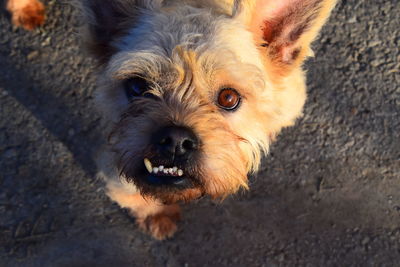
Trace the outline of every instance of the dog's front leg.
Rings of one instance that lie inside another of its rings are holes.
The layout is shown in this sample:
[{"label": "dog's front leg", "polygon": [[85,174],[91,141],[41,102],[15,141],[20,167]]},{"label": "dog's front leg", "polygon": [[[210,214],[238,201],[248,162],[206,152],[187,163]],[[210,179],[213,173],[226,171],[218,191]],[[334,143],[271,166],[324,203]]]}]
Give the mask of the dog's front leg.
[{"label": "dog's front leg", "polygon": [[162,240],[173,236],[177,229],[177,223],[180,219],[180,208],[178,204],[165,205],[158,201],[150,198],[145,198],[139,193],[132,193],[127,191],[122,187],[116,186],[113,184],[108,184],[107,189],[107,193],[110,198],[124,208],[127,208],[136,219],[137,223],[142,230],[150,234],[155,238],[159,240]]},{"label": "dog's front leg", "polygon": [[7,5],[7,10],[11,13],[12,17],[12,21],[14,25],[18,26],[22,26],[24,28],[28,30],[32,30],[38,26],[43,25],[45,18],[45,10],[44,6],[40,1],[36,0],[8,0]]}]

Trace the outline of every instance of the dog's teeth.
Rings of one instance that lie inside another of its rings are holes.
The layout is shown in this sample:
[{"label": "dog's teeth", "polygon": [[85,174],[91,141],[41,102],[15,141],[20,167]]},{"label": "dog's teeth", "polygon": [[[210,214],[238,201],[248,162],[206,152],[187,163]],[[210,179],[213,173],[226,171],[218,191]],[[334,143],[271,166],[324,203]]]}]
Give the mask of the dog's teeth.
[{"label": "dog's teeth", "polygon": [[168,175],[179,176],[183,176],[183,171],[177,167],[175,166],[171,168],[166,168],[162,165],[161,165],[158,167],[153,167],[152,164],[148,158],[144,158],[144,164],[148,172],[151,173],[155,174],[162,173]]},{"label": "dog's teeth", "polygon": [[152,165],[149,159],[145,158],[144,159],[144,164],[146,168],[149,173],[152,173],[153,170]]}]

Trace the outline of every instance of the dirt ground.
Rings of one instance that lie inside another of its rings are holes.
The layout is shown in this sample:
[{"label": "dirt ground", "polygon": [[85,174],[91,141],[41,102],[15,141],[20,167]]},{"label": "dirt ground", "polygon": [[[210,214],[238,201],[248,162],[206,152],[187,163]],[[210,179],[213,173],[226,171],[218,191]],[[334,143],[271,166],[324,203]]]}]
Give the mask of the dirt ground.
[{"label": "dirt ground", "polygon": [[47,0],[48,20],[44,28],[31,32],[11,27],[5,8],[0,9],[0,266],[400,266],[400,95],[400,5],[398,0],[341,0],[315,46],[316,57],[307,62],[309,96],[303,116],[294,127],[284,130],[272,148],[259,174],[251,178],[251,190],[232,197],[220,204],[205,199],[184,207],[184,218],[177,233],[172,239],[162,242],[153,240],[138,230],[131,219],[104,195],[101,182],[95,178],[96,169],[94,159],[102,141],[100,121],[93,108],[92,95],[94,88],[94,61],[82,52],[78,32],[79,24],[76,12],[66,1]]}]

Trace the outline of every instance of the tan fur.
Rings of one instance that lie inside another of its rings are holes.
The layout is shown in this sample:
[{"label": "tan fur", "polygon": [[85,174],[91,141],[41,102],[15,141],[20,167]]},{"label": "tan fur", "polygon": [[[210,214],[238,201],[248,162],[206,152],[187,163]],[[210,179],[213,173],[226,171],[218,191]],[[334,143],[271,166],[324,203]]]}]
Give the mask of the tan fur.
[{"label": "tan fur", "polygon": [[7,5],[7,10],[11,13],[12,17],[12,21],[14,25],[23,27],[28,30],[32,30],[37,27],[43,25],[45,18],[45,10],[44,6],[40,1],[36,0],[8,0]]},{"label": "tan fur", "polygon": [[[301,64],[311,53],[310,45],[335,4],[335,0],[235,0],[216,1],[212,0],[150,0],[146,1],[126,0],[112,0],[106,3],[95,0],[86,0],[89,17],[89,30],[96,52],[108,56],[102,60],[96,96],[97,105],[108,122],[109,145],[110,149],[105,179],[108,184],[108,195],[123,207],[128,208],[137,219],[140,227],[160,240],[175,233],[179,209],[175,202],[185,202],[207,195],[215,199],[222,199],[242,188],[248,189],[247,174],[257,171],[262,157],[283,127],[291,126],[301,114],[306,97],[305,77]],[[152,134],[165,124],[190,128],[201,142],[194,162],[188,162],[185,170],[192,179],[193,187],[182,189],[171,189],[150,185],[140,178],[144,158],[158,158],[157,150],[151,140]],[[123,82],[132,77],[141,77],[148,81],[147,93],[157,98],[135,97],[130,103],[123,91]],[[241,96],[241,104],[236,111],[224,111],[215,102],[222,88],[234,88]],[[135,6],[134,15],[126,15],[128,5]],[[107,37],[95,35],[102,30],[111,34]],[[106,17],[110,13],[115,16]]]},{"label": "tan fur", "polygon": [[121,207],[129,209],[136,218],[136,222],[142,230],[147,232],[157,239],[161,240],[171,236],[176,232],[177,228],[176,224],[180,219],[180,210],[179,206],[175,204],[171,205],[164,205],[158,201],[150,198],[146,199],[139,193],[134,193],[127,191],[122,187],[112,184],[108,184],[107,191],[108,196],[114,201],[116,201]]}]

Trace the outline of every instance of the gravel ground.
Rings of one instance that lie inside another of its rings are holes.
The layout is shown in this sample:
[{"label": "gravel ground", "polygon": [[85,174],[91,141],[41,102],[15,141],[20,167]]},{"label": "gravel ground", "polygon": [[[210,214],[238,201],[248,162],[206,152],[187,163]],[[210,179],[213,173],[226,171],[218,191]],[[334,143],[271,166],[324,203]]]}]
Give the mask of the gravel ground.
[{"label": "gravel ground", "polygon": [[315,45],[316,57],[307,62],[309,94],[303,117],[294,127],[283,131],[258,175],[251,178],[251,190],[232,197],[220,204],[205,200],[184,207],[184,219],[177,234],[171,239],[163,242],[153,240],[138,230],[131,219],[103,194],[101,181],[96,180],[94,158],[101,142],[99,117],[93,110],[92,95],[94,87],[94,63],[81,49],[76,11],[64,2],[47,0],[48,20],[44,27],[33,32],[13,28],[4,9],[0,10],[0,266],[333,266],[398,266],[400,259],[400,60],[400,5],[397,0],[341,0]]}]

